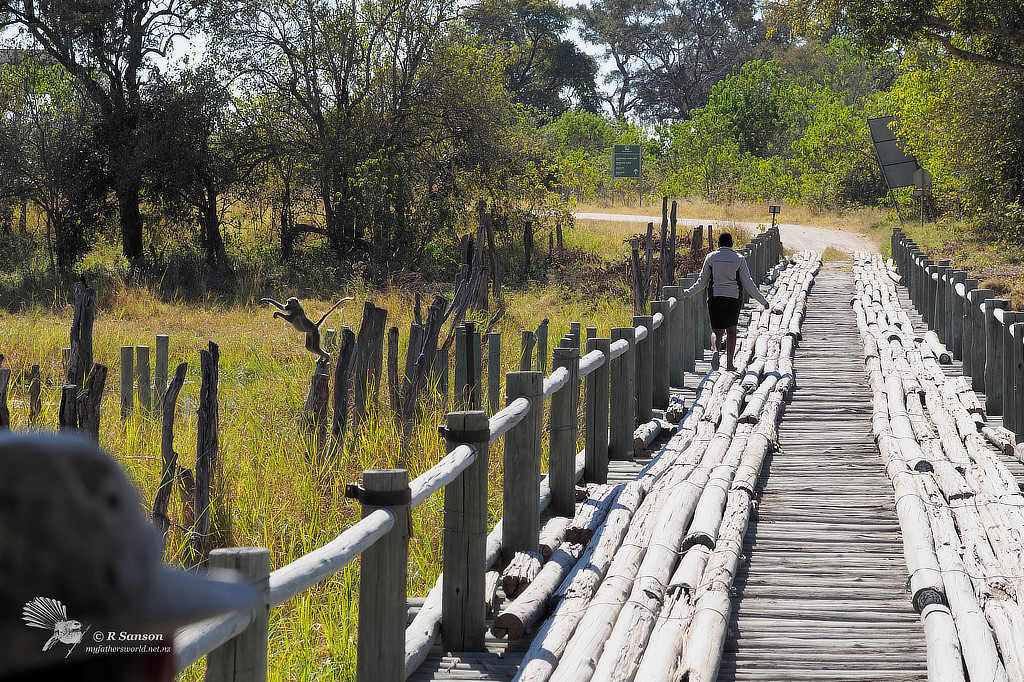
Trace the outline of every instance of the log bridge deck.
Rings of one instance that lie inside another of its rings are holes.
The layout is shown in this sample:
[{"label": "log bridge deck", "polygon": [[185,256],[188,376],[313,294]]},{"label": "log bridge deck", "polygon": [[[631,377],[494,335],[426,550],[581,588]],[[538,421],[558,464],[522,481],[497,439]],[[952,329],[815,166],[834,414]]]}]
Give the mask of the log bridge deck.
[{"label": "log bridge deck", "polygon": [[[757,514],[747,527],[743,559],[735,581],[730,625],[718,680],[927,680],[925,639],[919,616],[913,610],[906,585],[907,571],[891,486],[871,434],[871,397],[866,380],[855,315],[849,303],[855,285],[848,265],[836,264],[822,268],[810,293],[803,330],[794,365],[797,385],[779,428],[779,450],[766,458],[759,481]],[[488,638],[486,653],[434,652],[409,680],[512,680],[530,641],[509,642]],[[611,481],[630,480],[649,460],[640,457],[634,462],[613,462]],[[1002,457],[1019,482],[1024,483],[1024,467],[1011,458]],[[907,300],[903,301],[916,326],[921,321]],[[946,367],[949,374],[961,372],[960,362]]]}]

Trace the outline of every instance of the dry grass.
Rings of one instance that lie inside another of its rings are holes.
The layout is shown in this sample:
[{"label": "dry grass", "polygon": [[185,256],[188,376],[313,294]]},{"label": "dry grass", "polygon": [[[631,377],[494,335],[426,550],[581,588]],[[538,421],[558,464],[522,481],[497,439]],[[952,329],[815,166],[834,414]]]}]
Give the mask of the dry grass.
[{"label": "dry grass", "polygon": [[[160,474],[159,425],[155,419],[137,410],[124,424],[119,418],[119,354],[121,345],[153,345],[156,334],[170,334],[170,367],[189,362],[189,378],[179,397],[175,434],[182,465],[193,468],[198,392],[198,352],[211,339],[220,345],[220,438],[227,488],[227,521],[218,530],[219,543],[269,547],[274,569],[332,540],[358,517],[358,505],[343,498],[341,483],[357,480],[364,469],[396,466],[400,437],[387,412],[385,389],[380,414],[372,416],[347,447],[334,480],[339,484],[325,494],[304,455],[306,446],[299,432],[300,414],[313,365],[299,335],[256,304],[226,308],[213,305],[189,306],[159,301],[149,290],[128,288],[105,293],[95,326],[95,360],[110,367],[102,412],[101,443],[124,464],[149,510]],[[350,680],[354,678],[358,575],[357,564],[272,612],[270,639],[270,679]],[[602,333],[629,320],[632,311],[621,296],[581,297],[558,287],[536,285],[524,290],[506,292],[508,313],[498,327],[503,337],[502,374],[518,368],[521,329],[535,329],[543,318],[550,318],[550,350],[574,319],[598,327]],[[72,311],[65,307],[34,307],[19,315],[0,313],[0,347],[15,379],[34,364],[40,364],[44,381],[40,426],[54,428],[62,381],[61,350],[67,343]],[[441,496],[435,496],[414,513],[415,535],[410,547],[410,594],[423,596],[436,579],[441,565]],[[412,478],[427,470],[445,454],[435,427],[445,419],[443,403],[426,404],[405,463]],[[404,344],[412,318],[413,292],[351,290],[358,301],[366,297],[389,310],[388,324],[400,327]],[[26,388],[15,380],[9,401],[14,429],[28,428]],[[362,306],[350,302],[324,325],[359,327]],[[186,541],[185,530],[175,525],[168,541],[170,560],[179,556]],[[501,446],[491,450],[491,480],[501,481]],[[500,487],[491,489],[491,526],[500,518]],[[201,661],[179,677],[183,680],[200,680],[204,668]],[[327,309],[331,301],[306,300],[310,313]],[[169,514],[176,524],[182,521],[175,494]],[[487,312],[479,313],[476,321],[486,324]]]}]

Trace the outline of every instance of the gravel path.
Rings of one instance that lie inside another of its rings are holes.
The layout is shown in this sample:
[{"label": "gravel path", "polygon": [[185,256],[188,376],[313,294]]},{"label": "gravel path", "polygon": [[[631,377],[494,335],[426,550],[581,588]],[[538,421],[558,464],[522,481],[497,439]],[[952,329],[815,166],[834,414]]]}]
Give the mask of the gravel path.
[{"label": "gravel path", "polygon": [[[855,233],[819,227],[789,224],[779,224],[783,244],[787,248],[798,250],[810,250],[822,253],[830,246],[840,251],[848,253],[859,251],[878,252],[877,248],[866,236]],[[593,213],[576,213],[574,217],[584,220],[596,220],[626,222],[634,222],[644,226],[650,221],[660,226],[661,216],[626,215]],[[680,219],[676,223],[692,227],[698,225],[724,221],[714,221],[695,219]],[[729,221],[732,224],[742,226],[752,231],[757,229],[758,223]]]}]

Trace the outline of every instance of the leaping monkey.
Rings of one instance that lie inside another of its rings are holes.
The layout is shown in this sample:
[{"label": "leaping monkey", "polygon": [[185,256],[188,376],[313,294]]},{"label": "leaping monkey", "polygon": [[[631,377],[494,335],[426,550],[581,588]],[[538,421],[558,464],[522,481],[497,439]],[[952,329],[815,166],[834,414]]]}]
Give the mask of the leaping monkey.
[{"label": "leaping monkey", "polygon": [[320,333],[319,328],[330,313],[336,309],[343,303],[353,299],[353,297],[347,297],[340,300],[326,312],[322,316],[315,324],[306,315],[300,301],[294,297],[289,297],[283,305],[275,300],[268,298],[262,298],[260,302],[269,303],[279,309],[272,314],[274,318],[280,317],[288,322],[297,330],[306,334],[305,347],[308,351],[319,355],[321,359],[330,361],[330,355],[322,350]]}]

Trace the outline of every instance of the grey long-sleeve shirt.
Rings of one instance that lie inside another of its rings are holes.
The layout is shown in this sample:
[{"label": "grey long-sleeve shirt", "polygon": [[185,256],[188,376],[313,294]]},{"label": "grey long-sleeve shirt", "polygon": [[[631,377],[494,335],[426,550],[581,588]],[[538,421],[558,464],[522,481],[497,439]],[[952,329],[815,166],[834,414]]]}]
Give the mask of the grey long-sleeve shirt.
[{"label": "grey long-sleeve shirt", "polygon": [[768,301],[753,282],[745,259],[731,248],[721,247],[706,256],[698,280],[682,294],[688,298],[713,282],[712,295],[735,298],[740,298],[740,284],[750,296],[767,307]]}]

